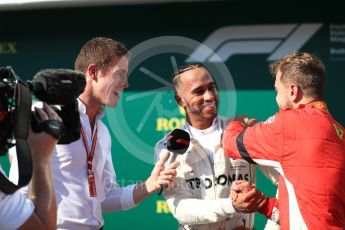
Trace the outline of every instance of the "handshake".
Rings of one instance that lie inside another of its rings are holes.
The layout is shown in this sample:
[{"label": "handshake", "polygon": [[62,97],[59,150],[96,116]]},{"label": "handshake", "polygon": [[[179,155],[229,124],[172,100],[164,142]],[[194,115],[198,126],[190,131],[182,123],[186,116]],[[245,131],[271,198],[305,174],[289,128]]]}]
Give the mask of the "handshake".
[{"label": "handshake", "polygon": [[250,182],[243,180],[233,181],[230,192],[230,197],[232,201],[232,203],[237,212],[251,213],[257,211],[265,215],[268,207],[269,202],[269,198],[267,197],[261,192],[256,188],[255,184],[251,184]]}]

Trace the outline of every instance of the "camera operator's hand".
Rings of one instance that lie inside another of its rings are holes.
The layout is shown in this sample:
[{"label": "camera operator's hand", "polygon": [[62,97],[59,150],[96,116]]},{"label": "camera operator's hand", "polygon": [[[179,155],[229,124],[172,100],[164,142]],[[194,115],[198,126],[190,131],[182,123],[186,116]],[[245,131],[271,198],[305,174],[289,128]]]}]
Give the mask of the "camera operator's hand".
[{"label": "camera operator's hand", "polygon": [[[56,137],[44,131],[36,133],[30,129],[28,140],[32,156],[33,168],[32,179],[29,188],[29,199],[31,199],[35,206],[35,210],[30,217],[19,229],[56,229],[56,202],[51,169],[51,155],[58,140]],[[36,113],[42,122],[51,120],[60,121],[61,123],[61,120],[54,110],[44,103],[43,108],[35,108]]]},{"label": "camera operator's hand", "polygon": [[[29,144],[32,155],[32,158],[39,157],[50,157],[53,150],[58,140],[52,135],[48,134],[48,133],[43,131],[38,133],[34,132],[30,129],[28,140],[28,144]],[[35,107],[35,111],[37,115],[40,120],[40,122],[43,122],[53,120],[62,122],[61,121],[61,119],[53,109],[45,103],[43,103],[43,108],[39,108]]]}]

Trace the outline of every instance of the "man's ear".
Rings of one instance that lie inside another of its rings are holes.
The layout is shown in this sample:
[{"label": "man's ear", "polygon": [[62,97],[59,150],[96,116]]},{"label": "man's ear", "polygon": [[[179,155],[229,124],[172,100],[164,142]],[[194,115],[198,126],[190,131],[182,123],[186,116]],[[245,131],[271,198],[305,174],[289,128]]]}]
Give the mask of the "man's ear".
[{"label": "man's ear", "polygon": [[97,80],[97,69],[96,64],[90,64],[87,68],[87,75],[91,77],[92,78],[90,79]]},{"label": "man's ear", "polygon": [[296,103],[300,101],[303,97],[303,92],[301,88],[297,85],[293,83],[291,83],[289,87],[290,93],[290,97],[292,101]]},{"label": "man's ear", "polygon": [[181,97],[177,94],[175,92],[175,99],[179,106],[180,104],[181,107],[185,107],[185,105],[183,104],[185,104]]}]

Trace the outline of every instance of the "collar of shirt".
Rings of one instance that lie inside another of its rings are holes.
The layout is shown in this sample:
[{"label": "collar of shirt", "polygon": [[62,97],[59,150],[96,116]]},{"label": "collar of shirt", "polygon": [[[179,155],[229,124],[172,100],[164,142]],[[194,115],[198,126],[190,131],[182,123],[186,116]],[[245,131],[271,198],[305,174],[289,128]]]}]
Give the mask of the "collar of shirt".
[{"label": "collar of shirt", "polygon": [[218,118],[219,117],[215,117],[213,121],[211,126],[207,128],[202,130],[198,129],[197,129],[193,127],[187,122],[186,123],[187,129],[189,129],[191,134],[194,136],[207,135],[211,133],[212,133],[218,129],[219,129]]},{"label": "collar of shirt", "polygon": [[213,155],[215,152],[216,146],[220,143],[220,139],[222,131],[222,130],[219,117],[218,116],[214,118],[214,119],[211,126],[203,130],[200,130],[193,127],[187,122],[186,121],[185,127],[188,131],[192,139],[196,139],[206,152],[207,155],[210,161],[210,162],[212,166],[214,162]]},{"label": "collar of shirt", "polygon": [[[87,109],[85,104],[78,98],[77,100],[78,102],[78,108],[80,113],[86,114]],[[105,109],[101,107],[98,112],[97,115],[97,120],[102,118],[105,114]]]}]

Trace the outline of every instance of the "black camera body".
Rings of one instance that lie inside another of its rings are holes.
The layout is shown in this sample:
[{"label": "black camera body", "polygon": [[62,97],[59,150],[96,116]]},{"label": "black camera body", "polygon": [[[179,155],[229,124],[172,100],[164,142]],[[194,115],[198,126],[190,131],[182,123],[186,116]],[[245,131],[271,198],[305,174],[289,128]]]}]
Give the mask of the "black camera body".
[{"label": "black camera body", "polygon": [[[18,158],[19,178],[18,185],[13,184],[0,172],[0,190],[7,194],[12,194],[19,188],[28,184],[31,179],[32,171],[32,161],[30,148],[27,142],[30,124],[34,132],[40,132],[44,123],[37,117],[36,113],[31,111],[32,99],[33,94],[38,99],[50,105],[58,105],[59,109],[54,108],[62,120],[63,126],[62,133],[59,139],[59,144],[67,144],[75,141],[80,138],[80,122],[77,98],[84,90],[86,83],[85,75],[81,72],[65,69],[49,69],[40,71],[34,76],[33,81],[25,81],[19,78],[11,67],[0,67],[0,155],[5,155],[10,147],[16,146],[17,158]],[[57,136],[59,138],[60,131]]]},{"label": "black camera body", "polygon": [[[32,95],[44,102],[51,104],[58,105],[59,109],[53,106],[52,107],[57,112],[61,119],[64,127],[63,132],[59,140],[58,144],[67,144],[80,139],[80,123],[78,105],[76,98],[84,90],[86,83],[85,77],[83,73],[71,70],[61,69],[55,69],[43,70],[36,74],[33,81],[24,81],[18,77],[10,66],[5,67],[0,67],[0,138],[0,155],[4,155],[10,147],[14,146],[14,136],[13,131],[17,122],[20,122],[22,116],[26,116],[26,114],[17,114],[14,112],[18,109],[19,103],[23,104],[24,98],[19,97],[32,97]],[[31,124],[33,131],[39,132],[39,121],[33,113],[31,116]],[[21,88],[27,88],[30,93],[29,95],[23,95],[17,92]],[[26,107],[29,105],[23,105]],[[31,103],[30,110],[31,112]]]}]

